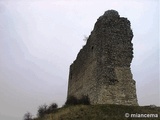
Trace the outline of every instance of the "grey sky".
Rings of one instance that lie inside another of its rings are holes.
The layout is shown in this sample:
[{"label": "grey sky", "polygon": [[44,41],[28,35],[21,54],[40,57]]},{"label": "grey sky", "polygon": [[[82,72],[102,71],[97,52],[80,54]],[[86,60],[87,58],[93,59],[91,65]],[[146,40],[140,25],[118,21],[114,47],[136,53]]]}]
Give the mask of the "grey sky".
[{"label": "grey sky", "polygon": [[85,43],[83,40],[85,35],[88,36],[93,28],[97,18],[103,14],[107,9],[114,9],[119,12],[120,16],[127,17],[131,22],[131,26],[133,30],[134,38],[133,37],[134,51],[134,57],[131,68],[132,69],[133,77],[136,81],[138,99],[139,105],[147,105],[151,104],[160,105],[159,66],[159,11],[158,0],[79,0],[5,0],[0,0],[0,120],[21,120],[24,114],[28,111],[35,115],[37,111],[38,106],[45,103],[49,104],[55,101],[59,106],[63,105],[66,99],[68,80],[69,66],[75,59],[79,51]]}]

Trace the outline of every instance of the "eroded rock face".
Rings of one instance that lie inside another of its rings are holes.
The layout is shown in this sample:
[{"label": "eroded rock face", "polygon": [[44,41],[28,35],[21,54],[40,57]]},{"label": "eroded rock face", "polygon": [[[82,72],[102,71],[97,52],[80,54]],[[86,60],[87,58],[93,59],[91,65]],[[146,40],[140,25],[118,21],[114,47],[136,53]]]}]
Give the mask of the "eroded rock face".
[{"label": "eroded rock face", "polygon": [[74,96],[79,98],[83,95],[88,95],[92,104],[112,104],[133,105],[138,105],[136,93],[135,82],[132,78],[132,74],[130,69],[130,65],[133,57],[133,46],[131,42],[133,35],[130,25],[130,21],[126,18],[120,17],[117,11],[113,10],[107,10],[103,16],[99,17],[90,36],[89,37],[85,46],[79,52],[76,59],[70,67],[69,81],[68,88],[68,96]]}]

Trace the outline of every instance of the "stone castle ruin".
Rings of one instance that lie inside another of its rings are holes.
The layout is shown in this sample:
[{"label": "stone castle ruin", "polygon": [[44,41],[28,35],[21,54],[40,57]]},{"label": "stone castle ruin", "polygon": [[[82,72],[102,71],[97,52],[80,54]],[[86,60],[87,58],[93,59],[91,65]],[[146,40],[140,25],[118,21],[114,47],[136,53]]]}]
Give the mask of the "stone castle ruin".
[{"label": "stone castle ruin", "polygon": [[130,67],[133,56],[133,45],[131,42],[133,35],[130,25],[130,21],[123,17],[120,17],[117,11],[113,10],[108,10],[100,17],[98,19],[91,34],[88,39],[86,44],[80,51],[77,56],[76,60],[71,64],[70,69],[69,77],[68,92],[68,97],[73,96],[79,98],[84,95],[88,95],[90,100],[91,104],[111,104],[134,105],[138,105],[136,93],[135,82],[132,78],[132,75]]}]

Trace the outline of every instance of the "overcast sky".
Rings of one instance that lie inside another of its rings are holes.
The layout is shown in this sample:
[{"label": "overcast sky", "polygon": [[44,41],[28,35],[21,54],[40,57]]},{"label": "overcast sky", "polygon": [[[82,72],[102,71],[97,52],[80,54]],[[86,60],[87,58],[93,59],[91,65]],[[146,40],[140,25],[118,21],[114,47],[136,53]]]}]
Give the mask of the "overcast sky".
[{"label": "overcast sky", "polygon": [[158,0],[0,0],[0,120],[22,120],[24,114],[28,111],[35,115],[36,115],[38,106],[39,106],[45,103],[48,104],[55,102],[60,106],[64,104],[67,94],[69,66],[75,59],[79,51],[85,43],[83,40],[85,36],[89,36],[98,17],[102,15],[106,10],[113,9],[117,10],[122,17],[127,17],[131,22],[131,26],[133,30],[134,37],[132,42],[134,46],[134,58],[131,65],[134,80],[136,81],[136,85],[139,105],[147,105],[154,104],[159,106],[160,97],[159,60],[159,17],[159,11]]}]

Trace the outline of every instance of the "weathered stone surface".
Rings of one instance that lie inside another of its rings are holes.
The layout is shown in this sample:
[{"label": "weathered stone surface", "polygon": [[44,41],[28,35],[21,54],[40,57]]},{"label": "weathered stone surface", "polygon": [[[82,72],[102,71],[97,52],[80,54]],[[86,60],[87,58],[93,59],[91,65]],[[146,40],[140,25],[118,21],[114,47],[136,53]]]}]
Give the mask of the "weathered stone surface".
[{"label": "weathered stone surface", "polygon": [[130,69],[130,65],[133,57],[133,46],[131,42],[133,35],[132,31],[130,27],[130,21],[126,18],[120,17],[117,11],[113,10],[110,10],[105,12],[103,16],[98,19],[91,34],[88,39],[86,45],[82,48],[78,54],[76,59],[70,67],[69,81],[68,90],[68,96],[74,96],[79,98],[83,95],[88,95],[92,104],[113,104],[134,105],[138,105],[136,93],[135,82],[132,78],[132,74]]}]

